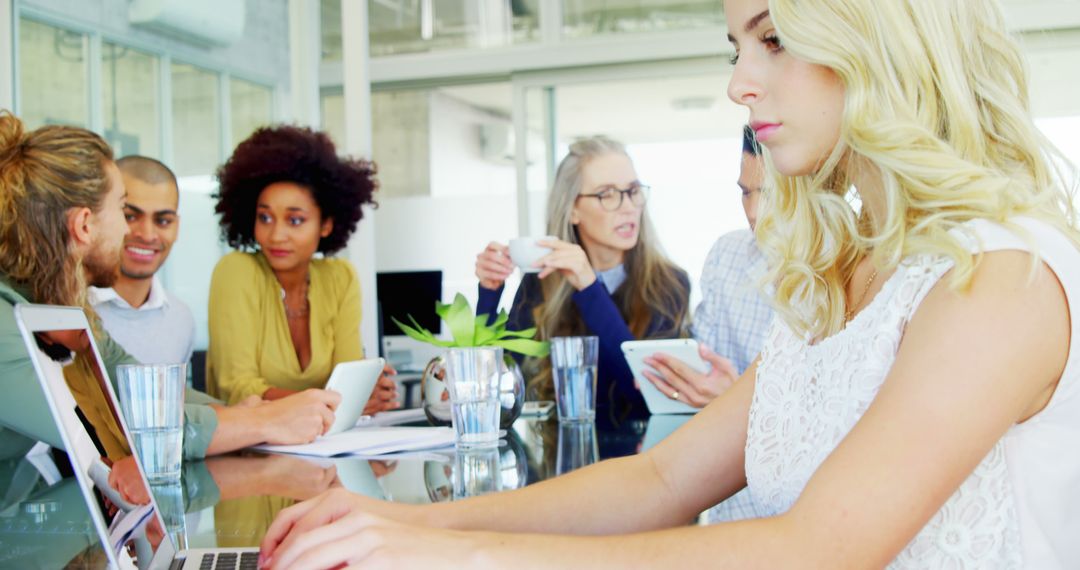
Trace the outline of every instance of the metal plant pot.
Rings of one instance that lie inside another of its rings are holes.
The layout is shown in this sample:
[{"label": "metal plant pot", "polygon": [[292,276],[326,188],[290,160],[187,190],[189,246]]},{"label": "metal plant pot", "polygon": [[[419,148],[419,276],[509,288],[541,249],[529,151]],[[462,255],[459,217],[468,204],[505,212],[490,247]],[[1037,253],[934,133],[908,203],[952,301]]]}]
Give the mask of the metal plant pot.
[{"label": "metal plant pot", "polygon": [[[422,407],[428,420],[432,425],[449,426],[452,422],[451,402],[445,380],[445,357],[441,355],[432,359],[425,368],[421,384]],[[520,416],[525,396],[525,384],[523,375],[519,366],[512,356],[505,354],[503,360],[503,367],[500,380],[500,429],[507,429]]]}]

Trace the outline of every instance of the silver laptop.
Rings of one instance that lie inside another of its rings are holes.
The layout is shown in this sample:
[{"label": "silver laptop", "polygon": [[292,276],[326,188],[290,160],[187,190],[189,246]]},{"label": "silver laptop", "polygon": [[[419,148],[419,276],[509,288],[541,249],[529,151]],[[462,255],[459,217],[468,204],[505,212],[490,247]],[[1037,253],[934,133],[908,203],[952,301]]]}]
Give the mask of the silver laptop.
[{"label": "silver laptop", "polygon": [[[76,400],[63,375],[63,368],[72,362],[74,353],[65,346],[81,345],[80,351],[88,355],[100,381],[97,387],[101,389],[115,419],[133,452],[135,445],[119,411],[118,402],[84,313],[80,308],[20,304],[15,307],[15,317],[64,444],[83,496],[109,561],[112,567],[146,569],[257,568],[257,548],[190,549],[178,552],[165,531],[165,525],[152,494],[149,505],[127,504],[118,493],[108,485],[109,472],[103,461],[95,435],[90,432],[77,412]],[[145,488],[150,489],[141,467],[137,472]],[[105,500],[117,507],[109,509]]]}]

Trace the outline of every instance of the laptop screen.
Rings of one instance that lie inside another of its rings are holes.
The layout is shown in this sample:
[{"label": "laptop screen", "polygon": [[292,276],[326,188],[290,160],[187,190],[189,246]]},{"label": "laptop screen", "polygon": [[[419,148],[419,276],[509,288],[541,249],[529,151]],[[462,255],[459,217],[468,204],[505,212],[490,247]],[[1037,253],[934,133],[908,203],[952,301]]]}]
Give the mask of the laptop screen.
[{"label": "laptop screen", "polygon": [[43,387],[71,464],[111,562],[122,567],[147,568],[162,547],[167,547],[171,559],[172,550],[147,482],[132,453],[132,440],[120,415],[106,368],[102,362],[84,313],[76,308],[19,305],[16,309],[16,317],[39,379]]}]

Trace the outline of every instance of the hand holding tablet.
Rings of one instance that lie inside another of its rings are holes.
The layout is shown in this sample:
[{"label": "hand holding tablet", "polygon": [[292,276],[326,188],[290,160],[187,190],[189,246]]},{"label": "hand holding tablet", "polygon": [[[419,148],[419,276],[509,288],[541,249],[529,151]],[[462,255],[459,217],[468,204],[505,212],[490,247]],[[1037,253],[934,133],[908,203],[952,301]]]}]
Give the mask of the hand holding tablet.
[{"label": "hand holding tablet", "polygon": [[356,361],[339,363],[334,369],[325,387],[326,390],[338,392],[342,397],[341,402],[335,413],[335,420],[324,436],[331,435],[345,431],[355,426],[358,421],[384,367],[384,361],[381,357]]}]

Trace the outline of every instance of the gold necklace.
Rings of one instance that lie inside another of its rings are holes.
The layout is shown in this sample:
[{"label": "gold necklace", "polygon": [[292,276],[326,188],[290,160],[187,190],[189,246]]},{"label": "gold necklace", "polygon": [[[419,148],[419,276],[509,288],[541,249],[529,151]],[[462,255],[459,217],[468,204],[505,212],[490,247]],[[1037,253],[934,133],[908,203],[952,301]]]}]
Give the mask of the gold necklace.
[{"label": "gold necklace", "polygon": [[844,321],[847,322],[853,318],[855,311],[864,301],[868,293],[871,286],[878,274],[876,267],[867,281],[858,300],[854,303],[851,306],[844,314]]},{"label": "gold necklace", "polygon": [[310,280],[310,275],[308,275],[303,284],[301,293],[300,295],[303,301],[302,306],[294,309],[289,307],[286,301],[286,294],[284,288],[281,289],[281,294],[284,311],[287,319],[294,319],[304,317],[309,314],[308,288]]}]

